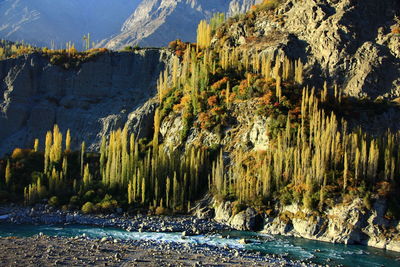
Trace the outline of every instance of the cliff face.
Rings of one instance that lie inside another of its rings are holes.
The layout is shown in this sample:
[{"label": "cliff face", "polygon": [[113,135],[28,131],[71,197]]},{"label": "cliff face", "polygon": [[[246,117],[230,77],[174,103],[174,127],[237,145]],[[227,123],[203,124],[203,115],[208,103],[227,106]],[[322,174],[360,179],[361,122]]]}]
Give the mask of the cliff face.
[{"label": "cliff face", "polygon": [[152,133],[152,115],[154,111],[154,104],[151,100],[155,93],[156,83],[159,73],[169,61],[170,54],[162,50],[142,50],[134,53],[109,53],[101,55],[91,61],[82,64],[79,68],[66,70],[59,66],[51,65],[46,57],[36,54],[0,61],[0,155],[9,152],[16,147],[32,147],[34,138],[39,138],[42,146],[45,132],[53,127],[55,123],[59,125],[63,132],[70,128],[73,138],[73,143],[76,147],[83,139],[90,149],[95,149],[100,140],[101,136],[128,123],[131,130],[144,137]]},{"label": "cliff face", "polygon": [[217,0],[212,1],[204,0],[180,0],[176,1],[164,0],[143,0],[131,17],[127,19],[122,28],[121,33],[107,41],[106,47],[112,49],[120,49],[128,45],[155,46],[166,46],[168,42],[179,38],[185,41],[195,41],[196,37],[196,31],[199,21],[203,19],[210,19],[214,13],[220,12],[232,15],[247,11],[251,6],[262,1],[260,0],[231,0],[233,1]]}]

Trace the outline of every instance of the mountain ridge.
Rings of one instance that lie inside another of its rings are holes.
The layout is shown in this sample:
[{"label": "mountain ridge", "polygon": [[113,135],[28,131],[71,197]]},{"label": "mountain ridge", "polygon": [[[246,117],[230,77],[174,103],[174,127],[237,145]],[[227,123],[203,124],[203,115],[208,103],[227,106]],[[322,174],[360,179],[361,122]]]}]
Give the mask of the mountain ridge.
[{"label": "mountain ridge", "polygon": [[184,41],[194,42],[196,39],[196,29],[200,20],[209,20],[214,13],[225,13],[229,15],[233,15],[247,11],[254,4],[261,2],[261,0],[240,0],[224,1],[222,0],[210,2],[206,0],[181,0],[177,1],[161,0],[143,0],[133,14],[125,21],[120,34],[102,42],[102,45],[110,49],[121,49],[125,46],[132,46],[136,45],[145,46],[166,46],[171,40],[180,39]]},{"label": "mountain ridge", "polygon": [[119,31],[120,27],[124,21],[135,9],[140,0],[122,0],[114,1],[112,8],[109,1],[105,0],[96,1],[96,0],[81,1],[77,0],[58,0],[54,1],[46,0],[5,0],[0,3],[0,37],[12,41],[23,41],[32,45],[52,47],[52,42],[58,48],[65,47],[65,43],[70,41],[74,43],[77,48],[81,49],[82,39],[84,35],[91,34],[91,40],[96,42],[105,38]]}]

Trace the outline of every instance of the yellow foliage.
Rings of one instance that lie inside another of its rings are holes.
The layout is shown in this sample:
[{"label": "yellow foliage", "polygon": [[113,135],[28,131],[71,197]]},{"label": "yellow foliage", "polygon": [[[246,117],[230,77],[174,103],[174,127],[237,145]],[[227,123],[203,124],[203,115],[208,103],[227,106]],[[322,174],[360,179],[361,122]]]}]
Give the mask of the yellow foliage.
[{"label": "yellow foliage", "polygon": [[31,151],[32,150],[28,149],[15,148],[13,151],[12,156],[11,154],[12,159],[17,159],[22,158],[27,156]]}]

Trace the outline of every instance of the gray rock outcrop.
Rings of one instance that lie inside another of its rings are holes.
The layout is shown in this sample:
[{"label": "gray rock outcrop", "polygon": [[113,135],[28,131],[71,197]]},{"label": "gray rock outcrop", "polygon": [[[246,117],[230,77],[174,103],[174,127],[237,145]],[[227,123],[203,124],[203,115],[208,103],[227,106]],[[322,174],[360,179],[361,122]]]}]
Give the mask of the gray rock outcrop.
[{"label": "gray rock outcrop", "polygon": [[224,202],[215,202],[214,205],[215,216],[214,218],[217,222],[226,224],[234,229],[239,230],[248,230],[253,231],[261,229],[263,225],[262,218],[255,209],[249,207],[241,211],[236,214],[233,214],[233,204],[229,201]]}]

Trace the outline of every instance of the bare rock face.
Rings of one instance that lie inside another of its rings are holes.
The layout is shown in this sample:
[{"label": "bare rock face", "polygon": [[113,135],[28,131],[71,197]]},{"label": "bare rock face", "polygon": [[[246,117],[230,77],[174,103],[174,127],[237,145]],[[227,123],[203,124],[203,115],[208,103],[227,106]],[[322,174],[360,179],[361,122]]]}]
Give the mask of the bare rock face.
[{"label": "bare rock face", "polygon": [[185,41],[193,42],[196,38],[196,31],[199,21],[205,19],[210,19],[214,13],[221,12],[229,15],[233,15],[247,11],[250,7],[256,3],[261,2],[261,0],[234,0],[230,1],[222,0],[215,0],[211,1],[207,0],[143,0],[134,13],[126,21],[123,26],[120,34],[106,41],[106,47],[112,49],[120,49],[128,45],[153,46],[165,46],[171,41],[179,38]]},{"label": "bare rock face", "polygon": [[51,65],[48,59],[39,54],[34,54],[0,62],[0,154],[9,153],[14,147],[32,147],[34,138],[38,138],[43,146],[46,131],[51,130],[54,124],[58,124],[65,134],[67,128],[71,130],[73,145],[77,146],[80,142],[85,141],[89,149],[96,150],[103,135],[107,135],[110,131],[123,127],[127,123],[130,130],[140,137],[151,136],[156,102],[150,99],[155,95],[156,82],[160,72],[169,61],[171,55],[166,50],[143,50],[133,53],[109,53],[101,55],[77,68],[67,70],[59,66]]}]

